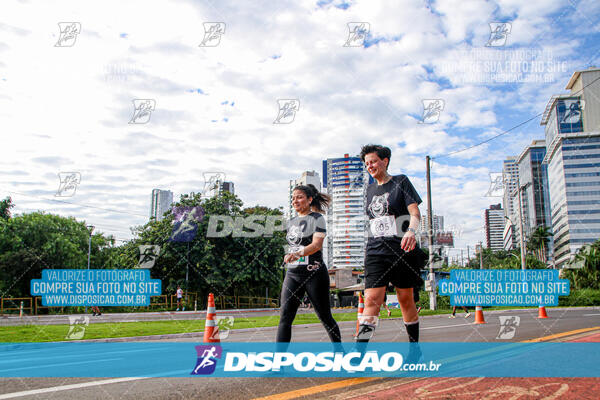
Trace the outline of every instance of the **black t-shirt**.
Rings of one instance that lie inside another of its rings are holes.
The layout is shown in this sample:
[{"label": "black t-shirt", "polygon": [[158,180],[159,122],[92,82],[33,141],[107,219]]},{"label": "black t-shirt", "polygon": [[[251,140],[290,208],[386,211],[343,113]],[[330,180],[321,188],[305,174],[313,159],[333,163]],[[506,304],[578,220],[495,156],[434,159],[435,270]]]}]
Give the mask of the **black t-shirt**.
[{"label": "black t-shirt", "polygon": [[[313,235],[316,232],[326,233],[326,226],[325,219],[320,213],[312,212],[305,216],[297,216],[288,221],[286,227],[286,239],[290,247],[304,246],[306,247],[312,243]],[[323,265],[322,251],[320,250],[315,253],[308,256],[308,265],[314,265],[316,261]],[[292,264],[289,268],[293,268]]]},{"label": "black t-shirt", "polygon": [[422,200],[406,175],[398,175],[391,178],[387,183],[380,185],[376,182],[367,187],[367,214],[369,218],[369,236],[366,251],[370,255],[395,255],[402,254],[401,243],[401,238],[408,228],[410,223],[410,216],[407,206],[413,203],[421,204]]}]

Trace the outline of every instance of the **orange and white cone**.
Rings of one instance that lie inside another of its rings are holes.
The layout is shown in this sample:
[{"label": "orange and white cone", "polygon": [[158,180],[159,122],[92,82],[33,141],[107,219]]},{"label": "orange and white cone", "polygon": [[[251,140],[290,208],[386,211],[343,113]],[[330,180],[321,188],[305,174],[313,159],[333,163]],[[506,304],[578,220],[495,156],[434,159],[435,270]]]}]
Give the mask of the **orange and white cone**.
[{"label": "orange and white cone", "polygon": [[538,311],[538,317],[536,318],[548,318],[548,316],[545,309],[545,306],[539,306]]},{"label": "orange and white cone", "polygon": [[483,313],[482,306],[476,306],[475,316],[475,320],[474,323],[477,324],[484,324],[487,322],[485,322]]},{"label": "orange and white cone", "polygon": [[208,303],[203,342],[220,342],[218,330],[215,319],[216,313],[216,309],[214,299],[214,295],[209,292]]},{"label": "orange and white cone", "polygon": [[356,328],[356,332],[354,336],[355,337],[357,336],[359,331],[360,319],[364,311],[364,301],[361,293],[359,293],[359,299],[358,310]]}]

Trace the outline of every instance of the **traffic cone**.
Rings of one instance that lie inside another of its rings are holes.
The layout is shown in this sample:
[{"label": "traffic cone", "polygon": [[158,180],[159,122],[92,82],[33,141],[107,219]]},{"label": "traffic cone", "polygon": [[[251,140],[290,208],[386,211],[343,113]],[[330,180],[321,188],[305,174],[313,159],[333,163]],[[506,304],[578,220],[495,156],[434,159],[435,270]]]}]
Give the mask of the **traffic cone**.
[{"label": "traffic cone", "polygon": [[214,295],[209,292],[208,303],[203,342],[220,342],[218,331],[218,327],[215,322],[216,310],[214,299]]},{"label": "traffic cone", "polygon": [[359,291],[359,299],[358,310],[356,328],[356,332],[354,336],[355,337],[358,335],[360,322],[360,317],[362,316],[364,309],[364,301],[361,293]]},{"label": "traffic cone", "polygon": [[487,322],[485,322],[483,313],[482,306],[476,306],[475,317],[475,324],[484,324]]},{"label": "traffic cone", "polygon": [[548,316],[545,309],[545,306],[539,306],[538,311],[538,317],[536,318],[548,318]]}]

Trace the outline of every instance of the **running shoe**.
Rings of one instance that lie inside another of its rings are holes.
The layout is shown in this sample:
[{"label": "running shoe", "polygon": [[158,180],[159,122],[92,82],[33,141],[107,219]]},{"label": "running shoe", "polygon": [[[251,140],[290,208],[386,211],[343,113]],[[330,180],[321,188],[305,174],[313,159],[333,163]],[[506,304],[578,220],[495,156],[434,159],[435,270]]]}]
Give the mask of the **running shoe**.
[{"label": "running shoe", "polygon": [[371,325],[361,324],[360,327],[358,334],[356,336],[356,341],[359,342],[368,342],[372,336],[374,332],[375,328]]},{"label": "running shoe", "polygon": [[470,312],[467,312],[464,317],[464,318],[468,318],[471,314]]},{"label": "running shoe", "polygon": [[449,318],[456,318],[456,316],[452,314],[452,315],[449,316]]}]

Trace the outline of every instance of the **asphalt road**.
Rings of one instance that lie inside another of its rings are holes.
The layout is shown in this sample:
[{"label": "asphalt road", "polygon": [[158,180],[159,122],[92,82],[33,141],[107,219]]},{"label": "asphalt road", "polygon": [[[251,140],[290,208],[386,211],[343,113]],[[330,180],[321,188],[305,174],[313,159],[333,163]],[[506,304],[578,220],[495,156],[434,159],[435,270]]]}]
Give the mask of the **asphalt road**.
[{"label": "asphalt road", "polygon": [[[165,320],[194,320],[198,319],[203,320],[206,315],[206,311],[186,311],[182,312],[154,312],[132,313],[105,313],[97,317],[87,314],[90,318],[90,323],[122,322],[158,321]],[[0,326],[31,325],[50,325],[69,324],[69,319],[67,315],[52,315],[26,316],[20,317],[12,315],[6,315],[0,318]],[[279,315],[279,309],[242,309],[240,310],[217,310],[217,315],[230,315],[242,318],[249,317],[268,316]],[[338,313],[356,313],[356,309],[346,308],[348,309],[334,309],[333,312]],[[298,314],[313,313],[312,309],[302,308],[298,310]],[[72,314],[79,316],[86,314]]]},{"label": "asphalt road", "polygon": [[[489,382],[470,378],[460,381],[438,378],[426,382],[439,382],[434,391],[418,392],[424,383],[415,378],[365,378],[352,380],[333,378],[193,378],[122,378],[118,379],[56,378],[0,378],[0,398],[41,399],[199,399],[217,398],[238,399],[252,399],[300,390],[309,390],[295,393],[295,397],[304,394],[306,398],[454,398],[455,387],[473,386],[463,390],[464,398],[481,398],[474,395],[474,390],[487,390],[491,385],[499,391],[489,394],[496,396],[521,390],[536,398],[532,393],[547,394],[548,398],[600,398],[600,379],[545,379],[513,378],[509,382],[501,378],[487,378]],[[599,328],[579,335],[596,341],[600,339],[600,308],[548,309],[549,319],[538,319],[536,310],[509,310],[485,312],[486,324],[478,325],[473,324],[473,315],[468,319],[463,318],[463,314],[457,314],[457,319],[449,319],[447,315],[421,317],[421,342],[498,342],[507,340],[496,339],[501,329],[499,316],[520,316],[520,322],[515,335],[510,341],[515,342],[556,335],[556,340],[563,340],[560,334],[586,328]],[[406,341],[406,332],[400,319],[382,320],[372,341]],[[227,341],[246,342],[274,341],[276,328],[263,328],[232,331]],[[329,341],[324,328],[317,324],[294,326],[293,341]],[[355,322],[340,323],[344,341],[351,341],[355,328]],[[180,338],[175,341],[199,342],[197,338]],[[279,399],[288,398],[293,395],[279,395]],[[578,335],[564,336],[570,340]],[[427,397],[434,392],[439,395]]]}]

